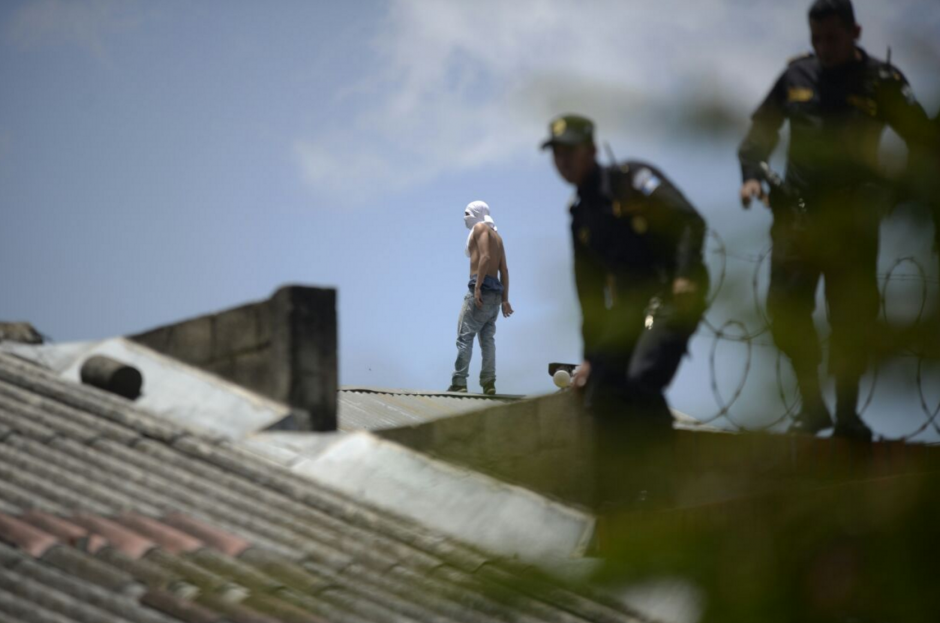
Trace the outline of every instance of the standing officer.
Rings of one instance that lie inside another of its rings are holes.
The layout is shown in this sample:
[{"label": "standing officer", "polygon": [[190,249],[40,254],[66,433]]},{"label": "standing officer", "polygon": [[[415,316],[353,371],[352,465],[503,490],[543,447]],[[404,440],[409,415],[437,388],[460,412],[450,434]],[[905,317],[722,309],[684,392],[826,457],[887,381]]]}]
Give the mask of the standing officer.
[{"label": "standing officer", "polygon": [[561,177],[576,188],[577,195],[570,209],[576,286],[581,308],[584,359],[572,383],[584,391],[585,406],[598,420],[601,461],[607,461],[602,473],[599,494],[606,501],[627,489],[628,503],[639,501],[640,489],[649,489],[649,477],[660,477],[650,458],[654,456],[650,448],[667,438],[673,421],[663,393],[676,371],[705,308],[709,280],[701,257],[706,223],[676,187],[655,167],[637,160],[603,168],[597,161],[592,122],[579,115],[563,115],[550,122],[550,135],[541,148],[552,148],[554,163]]},{"label": "standing officer", "polygon": [[[861,33],[850,0],[816,0],[808,14],[814,53],[792,60],[752,117],[752,125],[739,150],[744,182],[739,193],[745,209],[756,196],[773,209],[771,275],[767,305],[773,319],[772,330],[776,344],[791,360],[802,395],[802,408],[790,430],[813,434],[833,424],[821,396],[818,375],[821,353],[812,317],[818,280],[824,274],[832,328],[829,370],[836,380],[836,435],[870,440],[871,431],[857,414],[858,387],[872,350],[871,331],[878,313],[879,297],[876,275],[878,245],[877,156],[882,130],[887,123],[910,144],[926,140],[931,130],[924,110],[918,105],[905,78],[890,64],[873,58],[855,44]],[[785,120],[790,121],[790,140],[785,184],[790,191],[772,190],[769,198],[761,187],[762,167],[778,142],[778,131]]]},{"label": "standing officer", "polygon": [[585,387],[587,402],[596,409],[619,408],[625,403],[638,408],[634,415],[662,425],[672,425],[663,391],[672,379],[703,312],[709,282],[702,255],[706,225],[695,209],[661,171],[646,163],[632,160],[617,166],[602,167],[597,161],[592,121],[578,115],[563,115],[550,122],[550,136],[541,147],[552,149],[555,166],[562,178],[576,187],[577,195],[570,209],[576,283],[583,319],[584,361],[574,379],[575,387]]}]

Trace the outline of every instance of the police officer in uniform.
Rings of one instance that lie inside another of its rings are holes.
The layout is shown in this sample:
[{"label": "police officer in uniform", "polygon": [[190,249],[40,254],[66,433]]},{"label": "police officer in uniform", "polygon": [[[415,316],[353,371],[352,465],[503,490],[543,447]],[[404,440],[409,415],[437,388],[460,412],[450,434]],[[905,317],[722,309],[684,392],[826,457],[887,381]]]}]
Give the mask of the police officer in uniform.
[{"label": "police officer in uniform", "polygon": [[[871,431],[857,413],[859,381],[872,351],[871,330],[878,313],[879,295],[876,277],[879,220],[877,159],[880,137],[887,124],[910,144],[927,140],[932,131],[924,110],[918,105],[904,76],[893,66],[870,56],[856,44],[861,32],[850,0],[816,0],[808,14],[814,53],[792,60],[753,115],[750,129],[738,151],[744,180],[740,193],[745,209],[756,196],[773,210],[771,274],[767,304],[776,344],[791,360],[802,395],[802,408],[790,430],[812,434],[832,425],[831,417],[821,397],[818,370],[822,355],[812,318],[819,276],[824,276],[832,329],[829,369],[836,381],[836,410],[835,435],[870,440]],[[778,141],[778,131],[785,120],[790,122],[790,140],[785,183],[766,194],[760,181],[766,177],[765,164]]]},{"label": "police officer in uniform", "polygon": [[[582,389],[586,408],[600,420],[600,440],[610,455],[639,457],[637,442],[667,436],[673,423],[663,392],[674,376],[704,309],[709,280],[702,258],[706,225],[696,210],[658,168],[638,160],[604,167],[597,160],[591,120],[577,115],[563,115],[550,121],[550,136],[541,147],[552,149],[554,163],[560,176],[576,188],[576,195],[570,209],[576,286],[582,312],[584,360],[573,379],[574,387]],[[602,488],[635,471],[629,464],[612,465]],[[637,458],[631,466],[650,464]],[[611,497],[609,488],[600,495]]]}]

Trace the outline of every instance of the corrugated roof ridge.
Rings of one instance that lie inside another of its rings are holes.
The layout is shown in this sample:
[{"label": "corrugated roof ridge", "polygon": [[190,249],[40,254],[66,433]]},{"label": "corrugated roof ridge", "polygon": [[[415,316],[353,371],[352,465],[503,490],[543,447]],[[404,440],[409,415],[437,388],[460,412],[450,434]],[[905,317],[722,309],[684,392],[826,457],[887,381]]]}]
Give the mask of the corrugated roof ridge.
[{"label": "corrugated roof ridge", "polygon": [[95,555],[73,548],[63,544],[52,549],[39,560],[43,564],[47,564],[63,572],[80,577],[85,581],[122,595],[134,598],[138,597],[145,591],[145,586],[136,580],[134,576],[119,568],[105,561],[103,556],[105,552],[117,551],[109,547],[103,548]]},{"label": "corrugated roof ridge", "polygon": [[[228,573],[222,574],[218,572],[236,570],[242,580],[248,578],[256,584],[263,584],[262,589],[272,593],[272,598],[287,597],[285,604],[302,602],[308,610],[312,608],[319,614],[337,616],[342,620],[365,621],[372,619],[361,619],[343,611],[344,607],[351,612],[369,610],[373,614],[381,612],[383,620],[393,621],[397,619],[378,601],[368,608],[349,601],[342,602],[337,600],[336,595],[321,597],[322,603],[315,604],[296,595],[290,596],[281,593],[277,596],[273,595],[274,590],[281,586],[254,568],[244,566],[236,560],[208,549],[202,549],[184,556],[178,556],[160,548],[154,548],[147,552],[142,560],[132,563],[136,566],[142,561],[151,563],[189,581],[195,582],[206,589],[204,599],[213,599],[213,595],[223,595],[228,591],[243,591],[241,587],[231,582],[231,577]],[[251,586],[245,594],[249,594],[256,586]],[[227,602],[221,601],[214,606],[221,606]],[[131,527],[131,531],[136,531],[136,527]],[[103,518],[97,518],[103,521],[108,521]],[[213,611],[221,608],[213,607]]]},{"label": "corrugated roof ridge", "polygon": [[0,588],[0,611],[17,617],[15,621],[30,621],[30,623],[76,623],[74,619],[64,616],[46,608],[41,605],[18,596]]},{"label": "corrugated roof ridge", "polygon": [[[211,504],[206,503],[206,499],[187,488],[189,483],[175,484],[163,479],[163,475],[139,471],[137,476],[125,472],[126,485],[121,478],[100,477],[111,481],[118,488],[135,491],[138,484],[144,483],[149,489],[149,498],[157,491],[160,497],[165,499],[164,506],[173,506],[190,512],[195,509],[199,512],[237,522],[255,530],[262,528],[258,522],[288,530],[292,535],[281,535],[295,542],[297,536],[306,539],[309,545],[319,544],[323,548],[328,548],[348,556],[349,551],[367,552],[372,548],[367,538],[375,539],[377,535],[371,533],[363,535],[349,535],[338,522],[323,525],[323,520],[332,518],[325,515],[311,516],[312,509],[298,504],[298,508],[310,511],[302,517],[293,516],[290,512],[279,512],[270,517],[259,512],[257,506],[249,498],[237,499],[223,489],[218,489]],[[92,463],[101,458],[91,453],[88,448],[68,441],[72,453],[86,454],[85,460]],[[320,526],[311,526],[310,519],[319,520]],[[107,468],[107,460],[97,463]],[[36,454],[42,454],[42,447],[37,447]],[[87,471],[76,464],[75,469]],[[121,466],[114,466],[115,471],[120,471]],[[227,501],[218,501],[223,496]],[[269,535],[276,534],[267,530]],[[278,510],[284,510],[285,504]],[[379,550],[383,549],[379,543]]]},{"label": "corrugated roof ridge", "polygon": [[42,423],[41,418],[26,418],[19,415],[5,403],[4,397],[0,394],[0,422],[5,427],[1,438],[5,438],[12,433],[19,433],[44,443],[62,433]]},{"label": "corrugated roof ridge", "polygon": [[169,442],[188,432],[181,427],[170,425],[126,400],[89,386],[66,382],[49,371],[22,363],[12,356],[0,352],[0,379],[9,383],[83,411],[90,412],[131,429],[145,436]]},{"label": "corrugated roof ridge", "polygon": [[[577,590],[562,585],[548,577],[538,569],[532,569],[531,573],[526,575],[526,581],[520,585],[520,590],[528,595],[569,611],[575,612],[593,623],[640,623],[650,620],[622,603],[587,586],[580,586]],[[492,565],[485,565],[477,574],[501,584],[516,583],[516,578],[508,575],[506,570]]]},{"label": "corrugated roof ridge", "polygon": [[[54,447],[36,442],[23,437],[13,436],[0,445],[0,461],[24,469],[27,473],[41,475],[58,486],[66,484],[71,491],[80,493],[86,499],[90,499],[108,508],[113,512],[126,509],[138,510],[151,515],[160,514],[161,509],[150,501],[142,499],[141,493],[122,479],[99,473],[87,464]],[[166,509],[166,500],[162,499],[163,504]],[[22,447],[30,451],[18,449]]]},{"label": "corrugated roof ridge", "polygon": [[91,605],[107,610],[117,615],[127,612],[134,614],[132,620],[142,623],[172,623],[172,620],[154,611],[144,608],[134,598],[105,589],[81,578],[66,573],[49,565],[30,558],[25,558],[17,564],[15,569],[22,574]]},{"label": "corrugated roof ridge", "polygon": [[[210,595],[202,598],[203,605],[208,606],[222,617],[221,620],[225,623],[281,623],[283,622],[272,618],[260,612],[246,603],[249,600],[244,600],[240,602],[229,602],[216,596]],[[314,620],[319,622],[319,619]]]},{"label": "corrugated roof ridge", "polygon": [[[468,545],[428,533],[426,528],[392,513],[377,509],[259,459],[238,448],[172,427],[157,426],[157,435],[145,422],[143,434],[170,445],[162,446],[175,454],[180,453],[258,487],[270,487],[292,504],[297,504],[351,524],[374,535],[376,542],[388,541],[381,549],[389,545],[406,546],[412,550],[409,557],[425,558],[418,568],[438,568],[442,565],[454,565],[464,579],[476,585],[480,579],[474,580],[473,573],[485,564],[499,562]],[[111,399],[96,395],[89,396],[86,388],[65,383],[53,376],[38,383],[26,383],[26,389],[93,415],[103,415],[101,410],[118,412],[111,420],[125,425],[135,407],[117,398]],[[15,364],[4,366],[8,362],[0,361],[0,379],[18,378]],[[307,531],[290,528],[283,536],[294,542]],[[374,561],[394,565],[394,558],[383,555]],[[367,558],[359,561],[368,565],[369,552],[356,551]],[[514,590],[518,579],[510,575],[508,579]],[[414,581],[423,577],[411,571],[408,575],[415,574],[407,581]],[[69,441],[63,439],[52,441],[53,447]],[[135,421],[128,428],[140,432]],[[27,376],[36,376],[39,372],[32,370]],[[154,416],[144,413],[145,419],[152,420]],[[14,452],[15,462],[23,459]],[[154,513],[155,509],[145,509],[146,514]],[[405,568],[391,567],[399,573]],[[18,445],[18,439],[13,439],[13,445]],[[58,474],[44,472],[51,477]],[[140,439],[141,445],[149,443]],[[363,549],[371,549],[368,543]]]},{"label": "corrugated roof ridge", "polygon": [[[93,499],[78,494],[68,488],[21,470],[11,464],[0,461],[0,477],[17,486],[19,490],[25,492],[31,497],[38,497],[43,504],[53,504],[66,508],[91,510],[95,512],[107,512],[109,507]],[[0,443],[0,449],[8,445]]]},{"label": "corrugated roof ridge", "polygon": [[222,618],[207,608],[196,603],[181,599],[168,592],[160,590],[148,590],[141,598],[141,603],[149,607],[188,623],[216,623]]},{"label": "corrugated roof ridge", "polygon": [[[51,395],[57,398],[61,397],[62,391],[56,391],[55,385],[62,382],[54,378],[46,379],[44,380],[48,381],[48,386],[44,386],[38,389],[48,390],[40,393],[44,395]],[[380,520],[376,523],[380,524],[375,526],[373,522],[366,522],[374,525],[370,526],[374,531],[380,534],[383,532],[381,524],[387,519],[380,517]],[[35,383],[30,383],[28,378],[24,379],[20,378],[16,375],[13,375],[14,380],[22,381],[26,380],[25,385],[36,391]],[[84,407],[89,407],[97,412],[100,405],[94,404],[91,405],[83,404]],[[342,506],[348,506],[354,503],[351,500],[343,500]],[[321,493],[317,500],[322,502],[324,492]],[[14,368],[14,372],[17,365],[8,365],[7,368]],[[32,375],[36,375],[38,371],[34,370],[30,370]],[[2,364],[11,362],[0,362],[0,369],[4,369]],[[345,519],[348,519],[348,513],[343,513]],[[122,404],[120,406],[126,409],[128,405]],[[330,505],[335,510],[335,503]],[[205,440],[200,440],[200,442],[205,443]],[[25,383],[19,383],[21,386]],[[255,477],[257,478],[257,473],[255,473]],[[21,368],[18,372],[22,372]]]},{"label": "corrugated roof ridge", "polygon": [[114,547],[109,546],[101,549],[96,552],[91,560],[130,577],[136,585],[140,587],[140,594],[149,589],[165,590],[179,596],[189,597],[199,592],[198,588],[187,581],[177,574],[161,567],[155,563],[145,559],[133,559]]},{"label": "corrugated roof ridge", "polygon": [[[370,566],[374,566],[376,562],[382,561],[381,566],[387,567],[396,564],[396,560],[394,556],[381,555],[377,561],[376,558],[379,553],[368,551],[371,545],[367,544],[358,544],[360,547],[353,547],[349,544],[337,552],[348,558],[351,550],[360,550],[355,552],[358,555],[360,563],[369,564],[369,559],[373,560]],[[302,523],[298,524],[293,521],[278,522],[280,523],[287,524],[286,527],[289,531],[289,535],[284,535],[294,544],[298,544],[302,543],[306,540],[308,547],[318,535],[308,529],[304,528]],[[66,440],[62,442],[74,447],[81,448],[78,444]],[[413,558],[417,552],[410,552],[409,558]],[[431,562],[436,565],[442,563],[436,560]],[[381,535],[374,535],[374,538],[379,538]],[[103,439],[100,443],[105,443]]]},{"label": "corrugated roof ridge", "polygon": [[38,421],[59,433],[79,439],[88,439],[104,436],[125,442],[138,438],[141,434],[130,428],[107,420],[94,413],[73,408],[53,399],[44,397],[28,391],[16,385],[0,380],[0,405],[15,415]]},{"label": "corrugated roof ridge", "polygon": [[0,568],[0,588],[52,611],[86,623],[132,623],[131,620],[89,604],[82,602],[74,597],[19,573],[15,570]]},{"label": "corrugated roof ridge", "polygon": [[[33,509],[56,514],[63,514],[67,511],[65,506],[41,497],[37,498],[34,492],[23,488],[11,482],[5,478],[0,478],[0,499],[15,505],[21,510],[26,510]],[[0,476],[4,475],[0,472]]]},{"label": "corrugated roof ridge", "polygon": [[[328,566],[313,560],[296,563],[286,559],[280,559],[263,549],[254,548],[245,552],[241,558],[287,584],[294,589],[306,594],[317,594],[332,587],[340,589],[419,620],[433,620],[448,611],[448,607],[442,606],[441,600],[416,589],[415,585],[391,582],[384,571],[362,566],[354,561],[342,566]],[[449,617],[449,620],[473,622],[476,618],[459,615]],[[462,613],[466,609],[450,603],[449,611]]]},{"label": "corrugated roof ridge", "polygon": [[445,555],[441,562],[446,562],[472,570],[494,559],[463,543],[461,547],[441,546],[443,541],[454,541],[448,537],[430,535],[428,529],[413,521],[391,512],[382,510],[329,488],[279,466],[266,461],[254,454],[224,442],[215,445],[202,443],[190,438],[183,438],[172,445],[208,463],[236,473],[260,486],[269,488],[288,497],[359,527],[415,547],[437,556]]},{"label": "corrugated roof ridge", "polygon": [[[358,522],[368,519],[365,524],[369,526],[375,525],[374,531],[440,558],[441,563],[450,564],[471,574],[485,564],[502,566],[507,573],[529,575],[537,572],[527,566],[487,555],[470,545],[445,537],[436,536],[430,537],[427,530],[414,522],[390,512],[380,511],[358,501],[346,503],[355,508],[353,515],[340,514],[347,520]],[[323,498],[319,496],[325,487],[240,449],[231,447],[227,441],[210,446],[205,444],[190,445],[190,439],[182,438],[174,446],[186,446],[197,451],[201,459],[223,459],[218,462],[208,461],[221,466],[230,467],[251,480],[251,471],[257,473],[272,470],[279,472],[280,479],[273,479],[270,474],[261,475],[260,482],[283,493],[293,499],[302,500],[322,509]],[[636,620],[633,612],[619,607],[620,621]],[[561,587],[547,576],[539,573],[543,582]],[[345,497],[342,493],[329,490],[333,498],[341,500]],[[611,599],[604,607],[608,610],[615,607]],[[573,597],[580,595],[568,590]],[[581,600],[593,598],[581,596]]]},{"label": "corrugated roof ridge", "polygon": [[[454,591],[460,592],[460,589],[455,586],[448,587],[440,585],[439,581],[434,581],[426,577],[418,576],[414,576],[407,578],[408,586],[413,586],[416,581],[425,584],[430,583],[435,584],[434,588],[443,594],[454,596]],[[529,603],[525,609],[530,611],[534,610],[538,613],[539,617],[531,620],[556,620],[558,621],[573,620],[560,615],[552,616],[550,612],[546,612],[543,607],[541,613],[538,607],[540,604],[535,604]],[[154,554],[148,554],[148,558],[157,558],[164,559],[164,563],[160,566],[166,566],[166,560],[173,558],[167,557],[165,553],[154,551]],[[486,610],[502,607],[498,604],[492,603]],[[472,590],[479,587],[468,586],[463,581],[464,588]],[[475,604],[478,608],[482,608],[481,601]],[[382,607],[381,603],[377,603],[375,607]],[[462,600],[465,602],[467,598],[463,596]],[[504,607],[508,607],[508,601],[507,604],[503,604]],[[347,606],[351,603],[346,601]],[[461,617],[462,621],[467,619]],[[475,598],[470,601],[477,601]],[[409,590],[406,586],[405,590]],[[386,616],[386,620],[390,619]],[[186,575],[192,575],[191,573]]]},{"label": "corrugated roof ridge", "polygon": [[172,512],[162,518],[165,523],[206,543],[211,547],[230,556],[236,557],[253,545],[249,540],[242,538],[181,512]]}]

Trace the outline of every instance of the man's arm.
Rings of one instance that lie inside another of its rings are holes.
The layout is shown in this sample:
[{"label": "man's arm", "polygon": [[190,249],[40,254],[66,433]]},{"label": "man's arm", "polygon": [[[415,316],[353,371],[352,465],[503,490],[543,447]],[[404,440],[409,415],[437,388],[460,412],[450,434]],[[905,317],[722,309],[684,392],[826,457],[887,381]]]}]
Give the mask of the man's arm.
[{"label": "man's arm", "polygon": [[474,226],[473,232],[479,254],[479,261],[477,269],[477,276],[474,293],[475,303],[478,308],[482,310],[483,306],[481,289],[485,276],[489,273],[491,264],[493,259],[492,249],[493,243],[489,226],[484,223],[479,223]]},{"label": "man's arm", "polygon": [[936,124],[931,122],[922,106],[918,103],[905,77],[894,68],[887,70],[889,74],[883,78],[878,91],[879,106],[883,112],[885,121],[902,137],[911,149],[923,148],[929,150],[938,149],[939,138]]},{"label": "man's arm", "polygon": [[695,208],[671,182],[664,179],[650,196],[654,206],[650,213],[651,233],[659,237],[659,244],[664,244],[663,253],[671,257],[675,268],[671,288],[674,300],[679,307],[691,306],[693,302],[705,294],[698,292],[705,271],[703,259],[703,248],[707,228],[704,220]]},{"label": "man's arm", "polygon": [[508,317],[512,315],[513,311],[512,307],[509,301],[509,277],[508,264],[506,259],[505,246],[505,242],[504,242],[501,255],[499,267],[499,275],[500,281],[503,287],[502,298],[502,310],[504,317]]},{"label": "man's arm", "polygon": [[761,185],[761,174],[760,163],[767,161],[779,139],[779,131],[785,119],[786,82],[784,73],[777,81],[767,96],[752,116],[752,122],[748,132],[737,151],[741,166],[743,182],[740,191],[740,198],[744,209],[749,208],[751,200],[755,197],[767,204],[768,198]]},{"label": "man's arm", "polygon": [[583,359],[590,360],[600,352],[607,321],[606,315],[605,292],[607,271],[580,245],[575,242],[574,249],[574,268],[576,288],[582,315]]},{"label": "man's arm", "polygon": [[694,207],[677,188],[668,182],[659,188],[653,196],[662,212],[659,218],[664,221],[664,226],[672,243],[674,244],[675,278],[692,279],[703,262],[703,250],[707,224]]}]

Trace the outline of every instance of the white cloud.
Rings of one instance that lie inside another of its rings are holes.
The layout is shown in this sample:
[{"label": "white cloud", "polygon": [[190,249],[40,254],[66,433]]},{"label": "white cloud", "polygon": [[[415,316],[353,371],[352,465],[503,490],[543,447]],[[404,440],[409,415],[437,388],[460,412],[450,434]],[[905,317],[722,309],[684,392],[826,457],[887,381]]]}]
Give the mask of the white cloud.
[{"label": "white cloud", "polygon": [[5,37],[13,44],[26,49],[50,45],[72,45],[90,54],[99,61],[109,62],[105,43],[108,35],[135,27],[139,24],[139,4],[134,0],[34,0],[25,4],[13,14],[5,29]]},{"label": "white cloud", "polygon": [[[337,96],[371,102],[343,126],[299,142],[297,149],[307,180],[321,190],[337,190],[353,179],[372,179],[378,187],[406,185],[448,171],[504,163],[534,149],[551,115],[576,110],[594,117],[605,136],[658,137],[704,98],[718,119],[738,119],[741,125],[790,57],[809,48],[805,2],[714,0],[661,0],[657,2],[611,0],[577,3],[558,0],[480,0],[470,3],[459,0],[392,0],[374,44],[375,71]],[[911,14],[928,14],[934,0],[905,0],[889,3],[855,2],[873,53],[883,56],[882,44],[894,42],[895,52],[916,34],[925,42],[938,25],[935,16],[913,22]],[[311,161],[318,171],[332,171],[337,175],[311,174]]]}]

